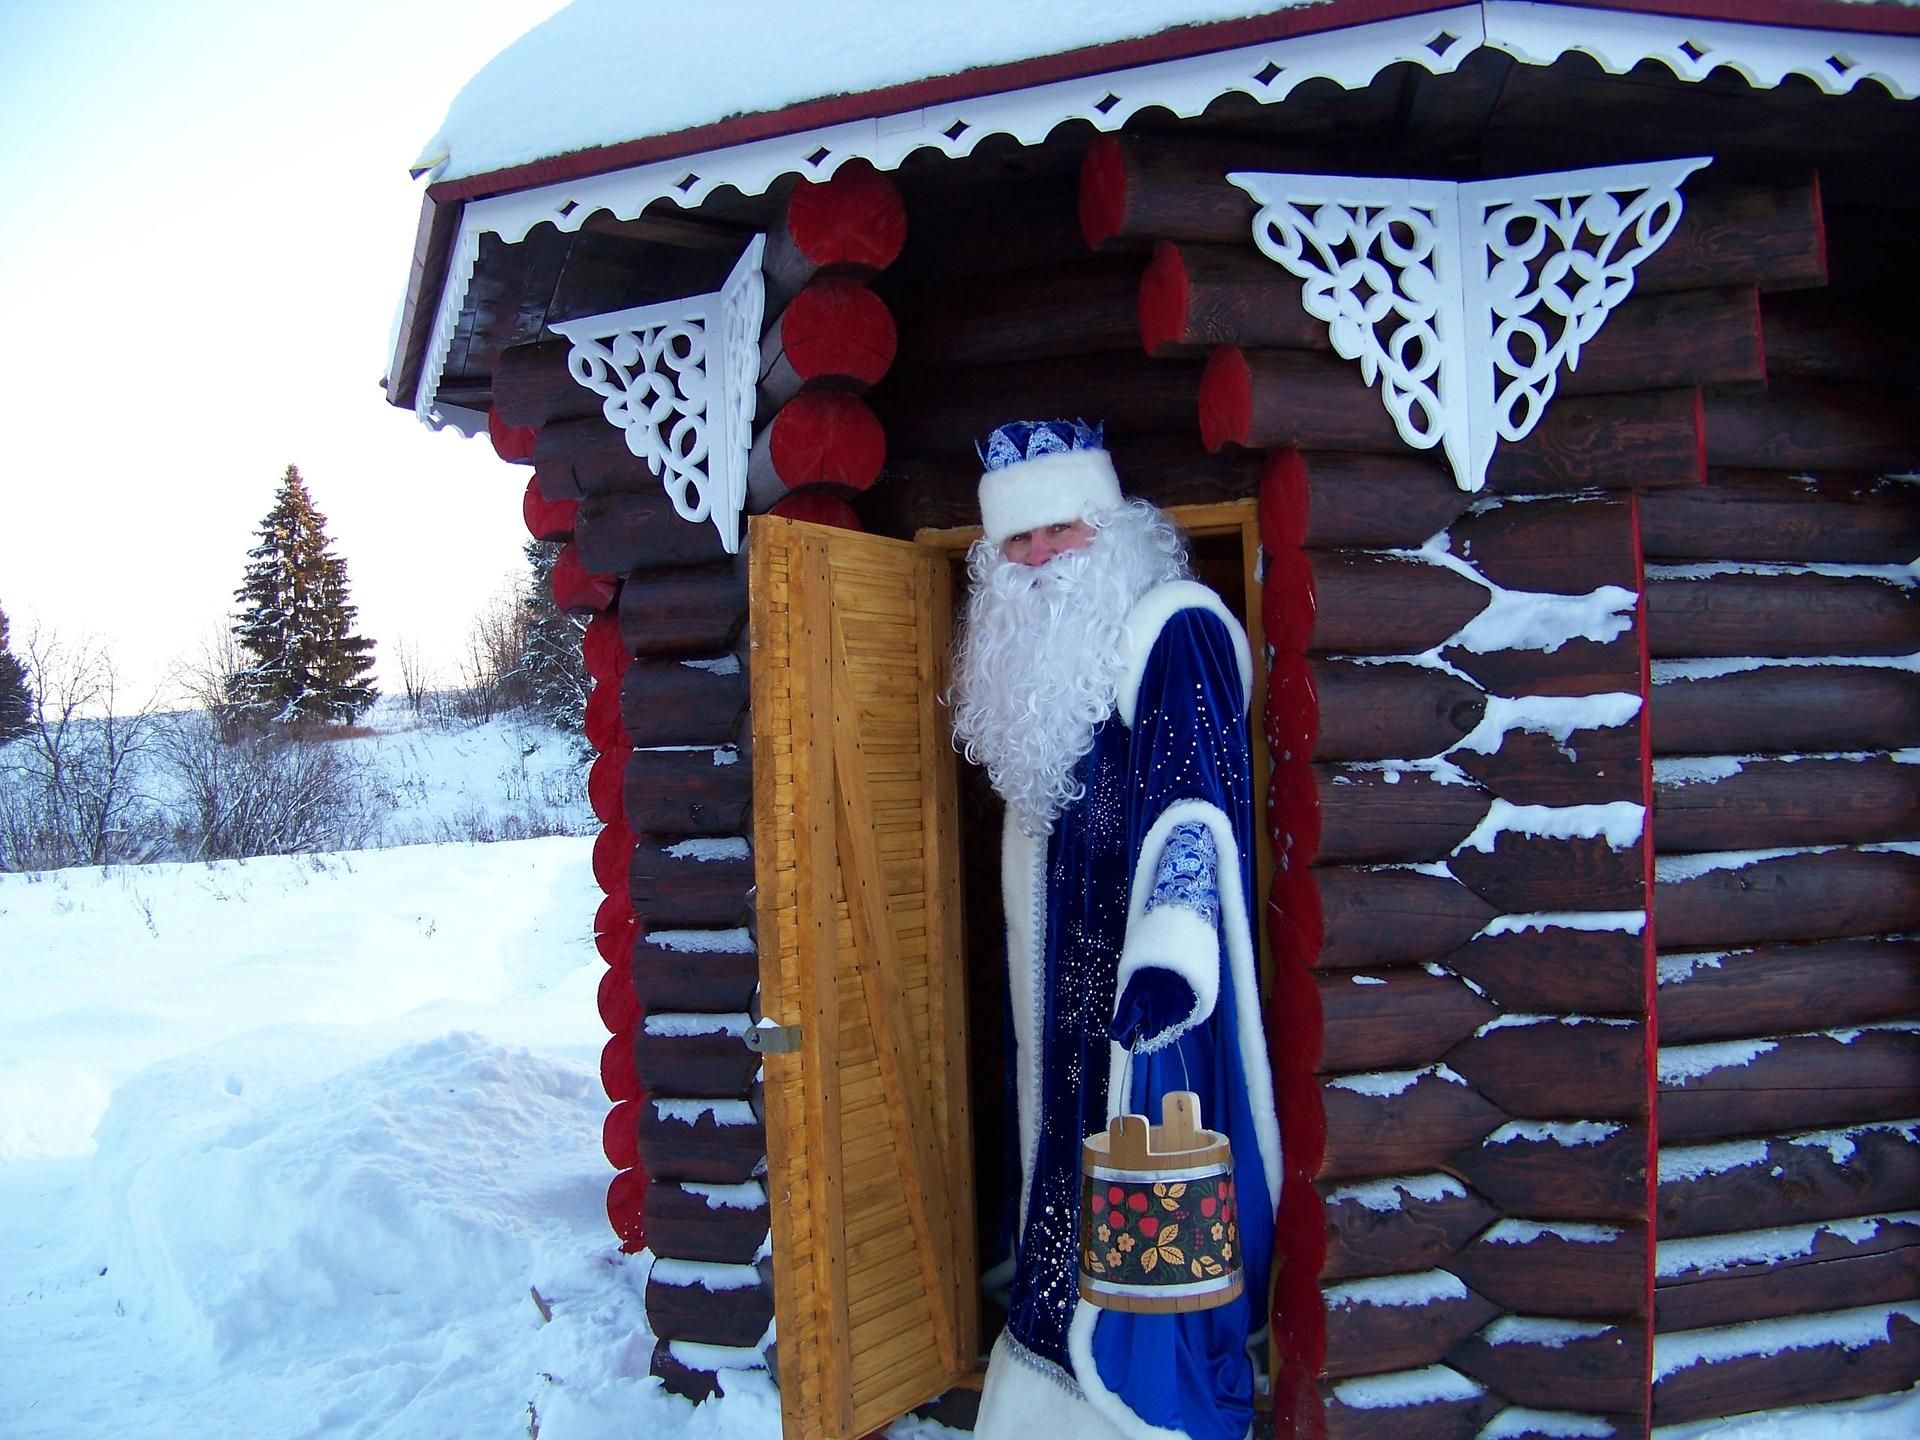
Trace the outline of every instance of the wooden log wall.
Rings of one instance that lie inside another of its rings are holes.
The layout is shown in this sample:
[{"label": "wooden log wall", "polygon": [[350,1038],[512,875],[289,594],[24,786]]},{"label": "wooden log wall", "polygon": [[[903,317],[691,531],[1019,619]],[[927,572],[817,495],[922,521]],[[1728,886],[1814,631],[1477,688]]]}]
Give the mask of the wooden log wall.
[{"label": "wooden log wall", "polygon": [[[759,1060],[741,1038],[757,1013],[758,966],[753,927],[745,557],[724,555],[713,526],[681,520],[651,474],[566,371],[564,342],[507,350],[495,381],[495,444],[536,466],[523,506],[530,532],[563,545],[554,584],[561,605],[592,616],[582,646],[592,680],[586,732],[597,753],[587,787],[603,829],[593,848],[594,872],[606,894],[594,922],[597,947],[609,966],[598,1003],[611,1035],[603,1055],[610,1217],[625,1249],[651,1248],[656,1258],[645,1302],[658,1341],[652,1367],[671,1389],[697,1399],[717,1390],[716,1369],[772,1365],[768,1206]],[[768,293],[750,507],[859,528],[846,497],[869,484],[879,469],[879,427],[859,394],[888,370],[895,346],[891,310],[866,283],[899,253],[905,219],[891,180],[853,164],[822,184],[800,183],[786,198],[764,264]]]},{"label": "wooden log wall", "polygon": [[1920,1368],[1920,1230],[1910,1212],[1920,1166],[1920,946],[1920,638],[1920,488],[1885,476],[1920,467],[1920,432],[1894,370],[1870,368],[1879,329],[1917,308],[1897,291],[1874,318],[1812,292],[1762,299],[1771,387],[1707,404],[1708,486],[1644,497],[1656,883],[1659,1132],[1653,1420],[1657,1424],[1902,1390]]}]

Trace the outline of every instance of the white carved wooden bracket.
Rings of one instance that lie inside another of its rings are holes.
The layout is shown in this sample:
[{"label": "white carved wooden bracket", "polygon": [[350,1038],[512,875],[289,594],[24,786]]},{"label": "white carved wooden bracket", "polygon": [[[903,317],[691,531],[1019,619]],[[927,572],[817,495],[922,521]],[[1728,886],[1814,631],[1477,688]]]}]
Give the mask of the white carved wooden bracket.
[{"label": "white carved wooden bracket", "polygon": [[1636,267],[1668,238],[1683,212],[1678,185],[1711,159],[1693,158],[1466,183],[1373,177],[1241,172],[1226,177],[1258,202],[1253,237],[1261,250],[1303,282],[1303,307],[1328,324],[1335,352],[1359,363],[1409,446],[1442,449],[1462,490],[1480,490],[1497,440],[1519,440],[1535,429],[1554,394],[1560,369],[1577,369],[1580,351],[1631,289]]},{"label": "white carved wooden bracket", "polygon": [[766,237],[756,234],[718,291],[571,320],[551,327],[570,342],[569,371],[576,382],[602,396],[606,420],[624,432],[627,447],[661,480],[678,514],[691,522],[712,521],[728,554],[736,553],[746,494],[764,301],[761,261]]}]

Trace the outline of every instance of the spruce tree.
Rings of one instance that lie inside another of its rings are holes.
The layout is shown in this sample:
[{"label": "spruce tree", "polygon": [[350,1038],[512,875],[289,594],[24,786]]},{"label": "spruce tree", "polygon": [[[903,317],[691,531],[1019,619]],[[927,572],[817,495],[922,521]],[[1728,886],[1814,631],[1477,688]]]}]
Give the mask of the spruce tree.
[{"label": "spruce tree", "polygon": [[373,667],[372,642],[353,633],[358,610],[349,601],[345,561],[332,553],[323,516],[314,507],[298,468],[289,464],[271,509],[258,527],[259,543],[250,551],[243,582],[234,595],[242,608],[232,628],[237,643],[252,660],[233,677],[230,696],[241,717],[255,722],[293,725],[352,720],[373,702],[377,692],[365,673]]},{"label": "spruce tree", "polygon": [[521,595],[525,640],[516,669],[516,687],[530,708],[554,725],[578,733],[583,730],[585,704],[590,686],[581,657],[582,623],[558,608],[552,598],[550,578],[560,547],[550,542],[528,540],[523,548],[529,567]]},{"label": "spruce tree", "polygon": [[31,725],[35,710],[35,701],[25,666],[10,651],[8,640],[8,621],[4,611],[0,609],[0,743],[26,732]]}]

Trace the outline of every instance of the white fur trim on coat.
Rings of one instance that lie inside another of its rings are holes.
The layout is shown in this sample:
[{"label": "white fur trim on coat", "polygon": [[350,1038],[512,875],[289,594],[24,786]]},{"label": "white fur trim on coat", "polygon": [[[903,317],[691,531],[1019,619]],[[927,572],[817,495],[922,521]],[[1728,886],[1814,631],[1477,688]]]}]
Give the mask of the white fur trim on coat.
[{"label": "white fur trim on coat", "polygon": [[1128,614],[1122,639],[1116,701],[1120,718],[1129,728],[1133,726],[1142,676],[1151,651],[1165,625],[1181,610],[1192,608],[1205,610],[1221,619],[1232,637],[1242,685],[1241,713],[1250,705],[1253,692],[1253,663],[1249,644],[1243,628],[1214,591],[1195,581],[1179,580],[1159,584],[1143,594]]},{"label": "white fur trim on coat", "polygon": [[1011,536],[1053,524],[1086,520],[1098,512],[1118,507],[1124,501],[1111,459],[1105,450],[1077,450],[1046,454],[982,474],[979,483],[979,501],[984,537],[996,545]]}]

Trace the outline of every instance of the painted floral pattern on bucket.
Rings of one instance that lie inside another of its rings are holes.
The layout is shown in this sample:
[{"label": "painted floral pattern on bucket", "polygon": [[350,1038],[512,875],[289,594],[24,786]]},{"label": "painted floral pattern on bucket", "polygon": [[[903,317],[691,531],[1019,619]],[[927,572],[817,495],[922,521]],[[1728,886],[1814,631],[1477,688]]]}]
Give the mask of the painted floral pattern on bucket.
[{"label": "painted floral pattern on bucket", "polygon": [[1204,1179],[1180,1182],[1124,1181],[1083,1176],[1082,1204],[1081,1267],[1085,1274],[1107,1284],[1144,1289],[1218,1281],[1225,1288],[1238,1270],[1239,1242],[1233,1181],[1230,1173]]}]

